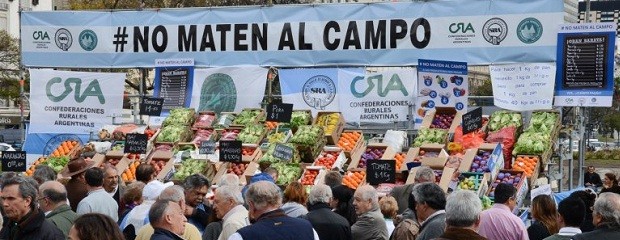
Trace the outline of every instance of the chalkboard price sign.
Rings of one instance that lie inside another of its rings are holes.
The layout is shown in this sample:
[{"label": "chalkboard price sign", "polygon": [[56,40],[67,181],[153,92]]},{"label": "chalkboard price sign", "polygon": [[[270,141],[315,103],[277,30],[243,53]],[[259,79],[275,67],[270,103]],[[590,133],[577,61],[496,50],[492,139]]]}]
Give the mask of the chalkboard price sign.
[{"label": "chalkboard price sign", "polygon": [[287,162],[290,162],[293,157],[294,152],[293,148],[290,147],[282,144],[276,144],[274,151],[273,156]]},{"label": "chalkboard price sign", "polygon": [[395,173],[396,164],[395,160],[367,160],[367,182],[371,185],[378,185],[382,183],[395,183],[396,178]]},{"label": "chalkboard price sign", "polygon": [[140,134],[134,133],[132,134],[127,134],[124,149],[124,153],[145,154],[146,152],[147,145],[148,141],[148,138],[146,134]]},{"label": "chalkboard price sign", "polygon": [[227,162],[235,162],[237,163],[242,161],[242,142],[240,141],[220,141],[219,144],[220,157],[220,161]]},{"label": "chalkboard price sign", "polygon": [[462,124],[463,134],[466,134],[474,131],[478,129],[482,128],[482,110],[480,107],[467,113],[462,116]]},{"label": "chalkboard price sign", "polygon": [[209,141],[203,141],[200,143],[199,150],[199,154],[213,154],[215,150],[216,146],[215,142],[211,140],[207,140]]},{"label": "chalkboard price sign", "polygon": [[268,121],[283,122],[287,123],[290,122],[292,114],[293,108],[293,104],[288,104],[284,103],[280,104],[275,103],[273,104],[269,104],[267,108],[267,113],[266,120]]},{"label": "chalkboard price sign", "polygon": [[2,171],[7,172],[22,172],[26,171],[26,152],[24,151],[5,151],[1,153],[0,161],[1,159],[2,163]]},{"label": "chalkboard price sign", "polygon": [[139,111],[140,111],[139,115],[159,116],[162,114],[161,113],[164,101],[164,98],[160,98],[144,97],[141,102]]}]

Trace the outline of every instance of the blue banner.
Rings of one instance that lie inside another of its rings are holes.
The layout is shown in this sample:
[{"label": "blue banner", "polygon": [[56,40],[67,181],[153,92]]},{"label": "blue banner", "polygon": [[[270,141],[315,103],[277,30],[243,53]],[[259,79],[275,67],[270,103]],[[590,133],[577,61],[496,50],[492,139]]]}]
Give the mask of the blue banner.
[{"label": "blue banner", "polygon": [[190,107],[193,84],[194,66],[167,66],[165,67],[159,67],[155,68],[154,91],[154,96],[163,98],[164,102],[162,108],[163,112],[169,112],[169,109]]}]

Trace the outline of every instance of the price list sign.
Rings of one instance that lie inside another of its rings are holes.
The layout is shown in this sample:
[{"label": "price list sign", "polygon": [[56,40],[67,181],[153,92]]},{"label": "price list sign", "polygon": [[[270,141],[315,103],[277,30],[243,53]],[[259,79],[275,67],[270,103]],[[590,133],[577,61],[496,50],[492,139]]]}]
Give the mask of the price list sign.
[{"label": "price list sign", "polygon": [[193,67],[156,67],[155,90],[154,92],[156,96],[164,99],[162,109],[165,111],[175,108],[188,107],[190,101],[192,84],[191,86],[193,75]]},{"label": "price list sign", "polygon": [[558,37],[557,63],[555,97],[554,105],[559,106],[579,106],[602,107],[611,107],[613,92],[614,51],[616,27],[613,23],[591,23],[587,24],[571,24],[561,25],[559,30]]}]

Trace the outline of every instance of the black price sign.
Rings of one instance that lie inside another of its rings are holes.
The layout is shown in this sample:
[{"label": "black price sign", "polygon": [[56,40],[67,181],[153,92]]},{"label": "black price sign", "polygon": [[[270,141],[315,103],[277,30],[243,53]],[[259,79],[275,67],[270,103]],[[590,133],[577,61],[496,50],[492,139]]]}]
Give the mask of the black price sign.
[{"label": "black price sign", "polygon": [[366,167],[367,174],[366,178],[368,183],[371,185],[378,185],[382,183],[395,183],[396,179],[395,175],[396,161],[394,160],[368,160],[367,163],[367,169]]},{"label": "black price sign", "polygon": [[0,161],[1,159],[2,163],[2,171],[7,172],[22,172],[26,171],[26,152],[24,151],[5,151],[1,153]]},{"label": "black price sign", "polygon": [[293,157],[294,152],[293,148],[290,147],[282,144],[276,144],[273,154],[273,156],[287,162],[290,162]]},{"label": "black price sign", "polygon": [[134,133],[132,134],[127,134],[124,149],[124,153],[145,154],[147,148],[148,138],[146,134],[140,134]]},{"label": "black price sign", "polygon": [[207,140],[209,141],[203,141],[200,143],[199,150],[199,154],[213,154],[215,150],[216,146],[215,142],[211,140]]},{"label": "black price sign", "polygon": [[614,71],[607,68],[608,57],[608,50],[609,40],[607,34],[596,34],[590,33],[586,35],[567,36],[564,41],[564,47],[563,51],[564,63],[562,67],[564,78],[562,83],[564,88],[571,89],[600,88],[606,88],[608,71]]},{"label": "black price sign", "polygon": [[476,130],[482,128],[482,110],[480,107],[467,113],[462,116],[462,126],[463,134],[467,134]]},{"label": "black price sign", "polygon": [[162,114],[161,113],[164,101],[164,98],[160,98],[144,97],[141,102],[140,104],[139,115],[159,116]]},{"label": "black price sign", "polygon": [[219,144],[219,149],[220,161],[227,162],[235,162],[237,163],[242,161],[242,142],[240,141],[220,141]]},{"label": "black price sign", "polygon": [[287,123],[291,121],[291,117],[293,109],[293,104],[289,104],[284,103],[280,104],[269,104],[267,108],[267,113],[266,120],[269,121],[279,122],[283,122]]}]

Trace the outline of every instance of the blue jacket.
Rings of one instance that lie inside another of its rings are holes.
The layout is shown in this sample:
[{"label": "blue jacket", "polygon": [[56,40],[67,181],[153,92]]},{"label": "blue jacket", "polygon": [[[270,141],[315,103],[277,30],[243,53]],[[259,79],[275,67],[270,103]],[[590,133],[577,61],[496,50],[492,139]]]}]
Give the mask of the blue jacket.
[{"label": "blue jacket", "polygon": [[273,183],[275,183],[275,180],[267,173],[262,172],[253,176],[250,180],[250,181],[247,185],[243,187],[242,191],[242,195],[245,199],[245,193],[249,187],[250,184],[260,181],[269,181]]},{"label": "blue jacket", "polygon": [[151,236],[150,240],[184,240],[181,237],[167,230],[160,228],[154,228],[154,232]]},{"label": "blue jacket", "polygon": [[248,226],[242,228],[237,231],[242,237],[243,239],[252,240],[272,240],[276,239],[281,240],[314,240],[314,233],[313,228],[310,222],[304,219],[298,218],[293,218],[288,216],[280,209],[263,214],[256,221],[256,222]]}]

